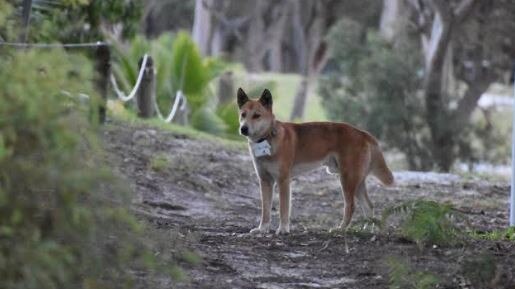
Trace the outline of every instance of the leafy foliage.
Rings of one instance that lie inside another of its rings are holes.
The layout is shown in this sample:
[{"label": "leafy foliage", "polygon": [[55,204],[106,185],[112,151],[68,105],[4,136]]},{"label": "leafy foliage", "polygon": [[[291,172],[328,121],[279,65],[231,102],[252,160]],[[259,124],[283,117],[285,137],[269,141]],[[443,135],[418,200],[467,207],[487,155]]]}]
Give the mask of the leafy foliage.
[{"label": "leafy foliage", "polygon": [[137,30],[142,10],[142,2],[139,0],[112,0],[108,1],[96,0],[34,0],[31,18],[31,27],[37,27],[37,29],[30,29],[30,34],[29,38],[33,41],[41,41],[80,42],[97,41],[102,39],[102,30],[111,30],[115,27],[121,28],[121,36],[126,38],[134,35]]},{"label": "leafy foliage", "polygon": [[210,77],[208,70],[208,65],[203,60],[197,47],[189,35],[183,32],[178,34],[172,48],[171,59],[172,57],[171,77],[172,85],[178,89],[182,89],[188,99],[189,103],[195,111],[206,103],[205,93]]},{"label": "leafy foliage", "polygon": [[416,271],[410,269],[406,263],[402,261],[397,258],[392,257],[388,258],[386,263],[389,271],[389,277],[390,289],[424,289],[435,288],[439,280],[432,274],[428,272]]},{"label": "leafy foliage", "polygon": [[219,118],[215,111],[208,107],[203,107],[193,112],[191,118],[191,123],[194,128],[217,135],[223,135],[226,130],[226,126],[222,119]]},{"label": "leafy foliage", "polygon": [[[367,29],[353,20],[344,19],[332,28],[328,36],[328,41],[332,54],[328,72],[320,81],[319,90],[323,105],[330,119],[338,121],[347,121],[368,130],[385,142],[390,148],[397,149],[404,154],[409,169],[418,170],[429,170],[434,168],[436,158],[434,146],[428,123],[433,116],[428,117],[422,92],[423,73],[420,50],[408,39],[391,44],[382,40],[375,31]],[[505,135],[510,129],[496,126],[493,113],[485,110],[483,114],[475,114],[469,125],[457,128],[455,133],[456,145],[449,153],[465,161],[474,162],[481,160],[496,162],[504,162],[505,158],[501,158],[509,149]],[[450,103],[457,100],[450,98]]]},{"label": "leafy foliage", "polygon": [[452,245],[462,241],[461,229],[455,223],[455,219],[464,219],[464,216],[457,211],[449,204],[441,204],[434,201],[421,200],[409,200],[398,205],[387,208],[383,211],[382,219],[383,225],[387,219],[394,215],[401,216],[401,232],[403,236],[415,242],[421,247],[427,245]]},{"label": "leafy foliage", "polygon": [[234,101],[229,103],[218,107],[216,111],[217,116],[223,121],[225,128],[225,136],[229,138],[233,138],[238,136],[239,128],[239,113],[237,104]]},{"label": "leafy foliage", "polygon": [[13,12],[14,8],[9,1],[4,0],[0,0],[0,40],[5,41],[5,40],[13,38],[15,33],[15,21],[13,17]]},{"label": "leafy foliage", "polygon": [[0,63],[0,118],[0,288],[124,288],[132,284],[129,269],[141,269],[158,264],[167,271],[171,260],[164,262],[155,259],[138,234],[144,229],[129,213],[126,208],[129,204],[126,191],[106,170],[98,167],[100,151],[88,120],[89,108],[74,97],[79,92],[88,94],[94,99],[95,95],[91,86],[92,72],[90,63],[84,57],[68,55],[58,49],[47,53],[31,51],[5,56]]}]

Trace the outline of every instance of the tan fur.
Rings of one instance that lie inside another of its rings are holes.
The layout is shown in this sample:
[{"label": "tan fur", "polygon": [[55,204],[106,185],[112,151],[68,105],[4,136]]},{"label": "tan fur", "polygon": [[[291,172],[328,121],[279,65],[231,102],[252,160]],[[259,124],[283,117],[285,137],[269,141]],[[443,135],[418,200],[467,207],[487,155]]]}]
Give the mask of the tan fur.
[{"label": "tan fur", "polygon": [[[277,233],[289,233],[290,203],[290,179],[295,175],[322,165],[327,166],[329,172],[339,174],[345,203],[343,220],[339,228],[347,228],[351,221],[354,210],[354,199],[358,200],[365,214],[371,218],[373,210],[366,188],[365,181],[368,174],[374,175],[385,185],[393,184],[394,178],[384,159],[383,155],[375,138],[368,133],[345,123],[321,122],[313,122],[300,124],[276,121],[272,111],[271,96],[266,89],[260,100],[253,100],[246,98],[246,94],[240,89],[238,93],[238,101],[240,109],[240,128],[248,127],[249,149],[251,143],[265,137],[272,147],[270,156],[255,157],[252,153],[255,168],[260,181],[262,204],[262,213],[260,226],[250,232],[268,232],[270,225],[270,214],[272,199],[273,188],[276,184],[279,190],[280,212],[280,223]],[[269,94],[264,100],[265,92]]]}]

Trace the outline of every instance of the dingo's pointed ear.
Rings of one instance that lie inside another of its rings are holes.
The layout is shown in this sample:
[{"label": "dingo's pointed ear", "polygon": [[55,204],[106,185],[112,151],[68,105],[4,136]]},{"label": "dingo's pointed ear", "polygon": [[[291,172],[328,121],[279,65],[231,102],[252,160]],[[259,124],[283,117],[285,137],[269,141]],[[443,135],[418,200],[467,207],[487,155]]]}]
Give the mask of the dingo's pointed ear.
[{"label": "dingo's pointed ear", "polygon": [[249,99],[247,95],[243,90],[242,88],[239,88],[237,92],[237,102],[240,109]]},{"label": "dingo's pointed ear", "polygon": [[261,104],[265,107],[269,109],[273,108],[272,107],[273,102],[271,93],[268,89],[264,89],[264,90],[259,100]]}]

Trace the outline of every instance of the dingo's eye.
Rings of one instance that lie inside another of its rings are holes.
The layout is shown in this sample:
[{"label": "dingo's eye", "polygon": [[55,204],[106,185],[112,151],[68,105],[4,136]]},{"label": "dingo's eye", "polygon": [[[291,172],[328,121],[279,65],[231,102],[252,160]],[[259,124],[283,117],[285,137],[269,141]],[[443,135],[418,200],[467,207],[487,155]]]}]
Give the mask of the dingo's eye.
[{"label": "dingo's eye", "polygon": [[262,115],[259,114],[254,114],[252,118],[255,119],[261,118],[259,117]]},{"label": "dingo's eye", "polygon": [[246,113],[242,113],[241,116],[241,118],[245,118],[246,117]]}]

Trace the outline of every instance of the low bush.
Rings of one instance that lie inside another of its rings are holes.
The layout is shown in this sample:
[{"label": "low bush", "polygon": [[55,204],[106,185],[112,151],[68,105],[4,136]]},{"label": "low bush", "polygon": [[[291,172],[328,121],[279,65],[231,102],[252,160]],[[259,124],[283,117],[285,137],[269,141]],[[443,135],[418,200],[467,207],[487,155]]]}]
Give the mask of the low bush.
[{"label": "low bush", "polygon": [[0,158],[0,288],[125,288],[133,284],[131,270],[161,268],[168,272],[172,260],[161,261],[156,259],[140,235],[144,228],[128,211],[129,201],[128,190],[105,169],[99,166],[101,151],[95,139],[95,132],[89,118],[90,107],[74,97],[80,92],[89,95],[91,100],[95,99],[95,94],[91,86],[92,70],[88,60],[79,56],[71,56],[60,50],[49,52],[19,52],[3,55],[0,65]]},{"label": "low bush", "polygon": [[387,208],[383,211],[382,220],[383,225],[392,216],[400,216],[401,234],[406,238],[415,242],[420,247],[428,245],[454,245],[464,241],[463,237],[464,235],[462,230],[456,223],[456,219],[465,219],[464,215],[454,209],[452,205],[448,204],[441,204],[434,201],[423,200],[412,200],[404,202],[398,205]]}]

